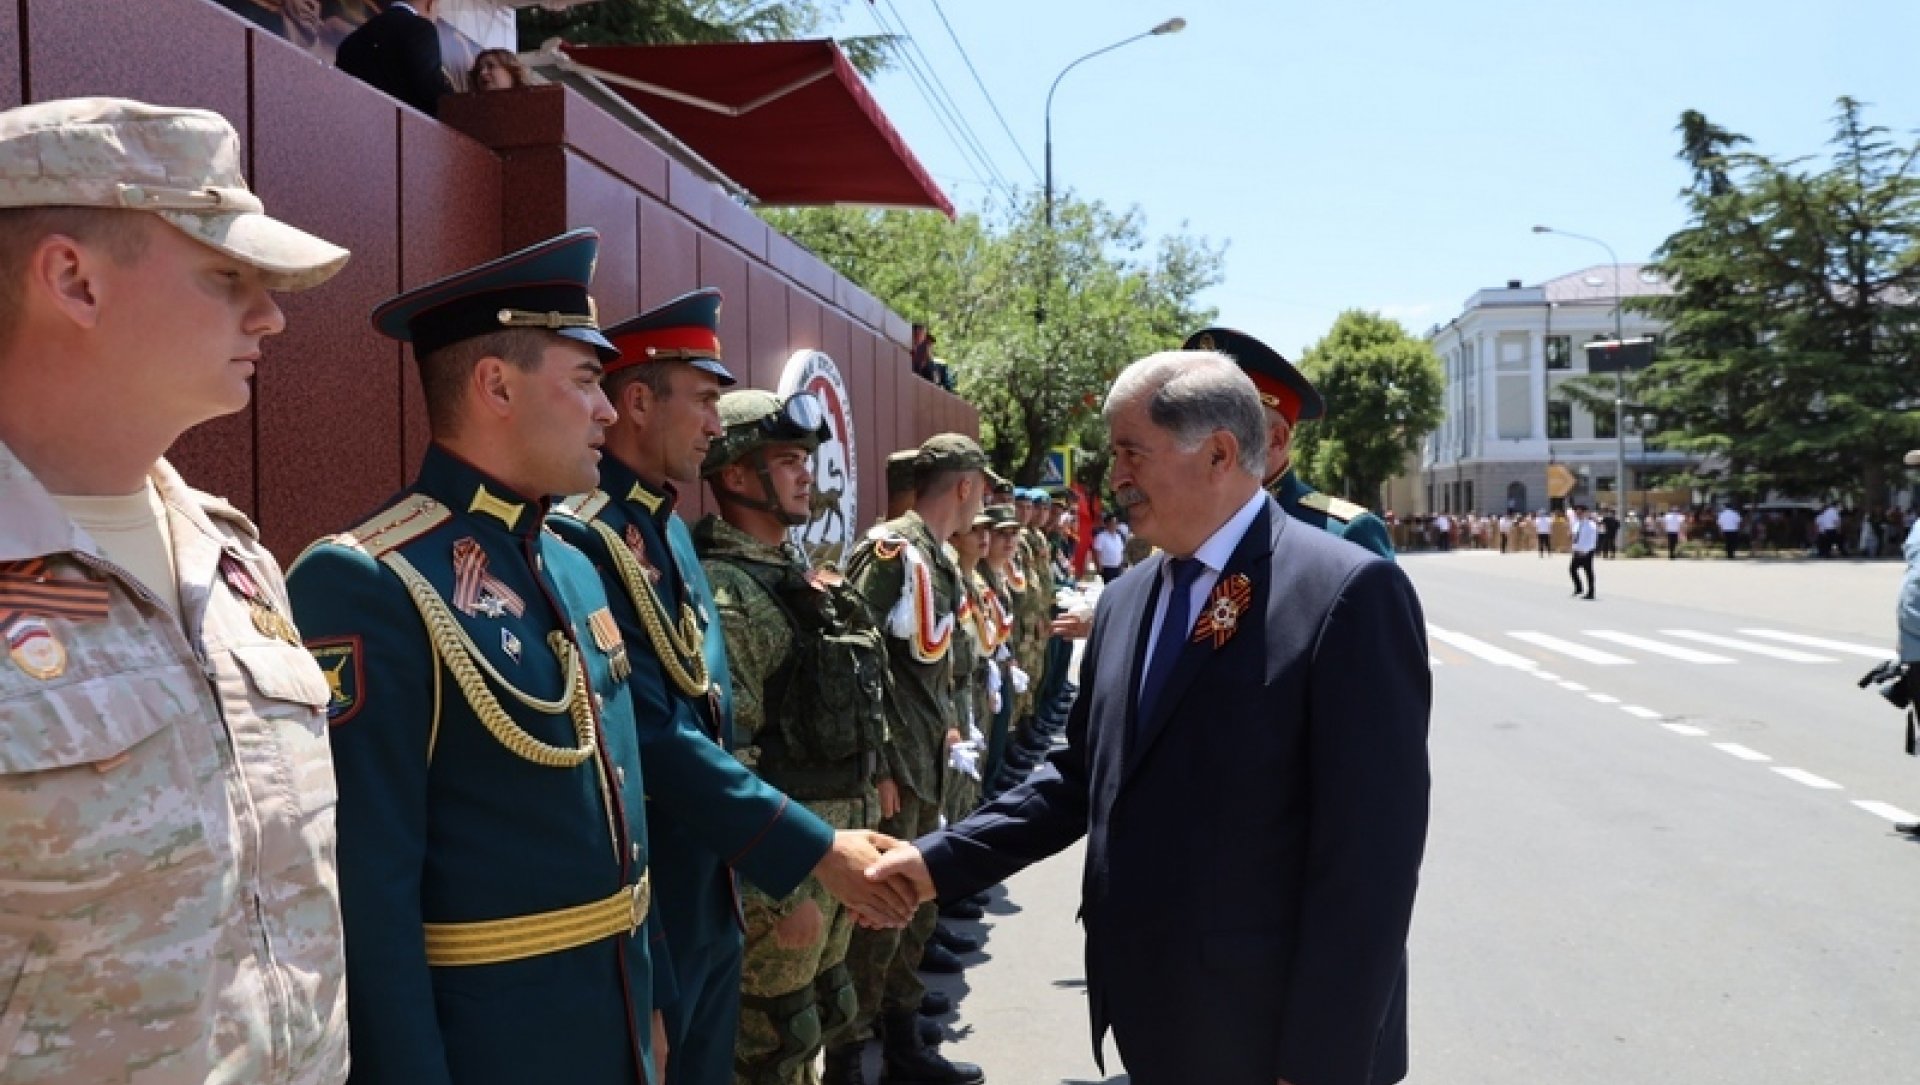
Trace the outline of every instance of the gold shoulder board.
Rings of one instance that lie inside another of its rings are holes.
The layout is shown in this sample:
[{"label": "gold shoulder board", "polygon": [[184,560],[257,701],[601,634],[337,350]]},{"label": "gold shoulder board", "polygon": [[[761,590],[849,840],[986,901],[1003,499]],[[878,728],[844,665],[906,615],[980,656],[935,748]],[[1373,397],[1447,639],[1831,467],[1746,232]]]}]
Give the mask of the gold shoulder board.
[{"label": "gold shoulder board", "polygon": [[592,522],[607,506],[611,500],[607,492],[596,489],[588,493],[572,498],[558,504],[556,508],[585,522]]},{"label": "gold shoulder board", "polygon": [[358,550],[377,558],[436,528],[451,516],[450,509],[434,499],[423,495],[412,495],[378,513],[349,531],[321,538],[308,546],[295,561],[295,566],[315,549],[324,545],[336,545]]},{"label": "gold shoulder board", "polygon": [[1334,519],[1344,522],[1349,522],[1369,512],[1365,507],[1349,501],[1320,492],[1314,492],[1303,497],[1300,501],[1301,505],[1324,513]]}]

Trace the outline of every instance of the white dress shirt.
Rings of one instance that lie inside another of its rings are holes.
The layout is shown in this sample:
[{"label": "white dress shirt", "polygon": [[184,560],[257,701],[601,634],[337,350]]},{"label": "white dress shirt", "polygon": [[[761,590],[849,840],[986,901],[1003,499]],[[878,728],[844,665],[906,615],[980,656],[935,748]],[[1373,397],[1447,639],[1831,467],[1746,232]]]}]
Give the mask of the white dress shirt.
[{"label": "white dress shirt", "polygon": [[1597,529],[1595,521],[1591,518],[1582,518],[1575,523],[1571,545],[1572,553],[1589,553],[1597,548]]},{"label": "white dress shirt", "polygon": [[[1183,637],[1189,635],[1222,571],[1258,514],[1267,496],[1265,489],[1257,489],[1249,501],[1197,548],[1191,556],[1203,564],[1191,587],[1188,626],[1182,633]],[[1151,661],[1173,583],[1171,556],[1162,563],[1155,607],[1143,661]],[[1143,687],[1148,667],[1143,665],[1139,679]]]}]

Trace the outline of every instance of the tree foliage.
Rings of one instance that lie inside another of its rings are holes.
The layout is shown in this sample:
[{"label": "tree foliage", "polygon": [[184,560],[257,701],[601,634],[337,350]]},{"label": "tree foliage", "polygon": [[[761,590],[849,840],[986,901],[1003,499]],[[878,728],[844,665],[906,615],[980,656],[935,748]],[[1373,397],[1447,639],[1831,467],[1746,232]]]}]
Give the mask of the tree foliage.
[{"label": "tree foliage", "polygon": [[[555,37],[580,45],[631,44],[672,44],[791,40],[820,36],[841,4],[841,0],[601,0],[555,12],[534,6],[520,8],[517,23],[520,50],[530,52]],[[869,76],[885,68],[888,42],[884,35],[842,38],[838,42],[856,68]]]},{"label": "tree foliage", "polygon": [[1302,477],[1369,505],[1377,504],[1381,485],[1402,471],[1406,458],[1441,421],[1444,378],[1440,361],[1428,342],[1411,336],[1399,323],[1369,312],[1349,310],[1339,315],[1330,331],[1304,354],[1299,367],[1328,401],[1327,416],[1302,425],[1295,431],[1291,460]]},{"label": "tree foliage", "polygon": [[769,221],[900,314],[927,324],[937,337],[935,354],[956,372],[958,391],[980,410],[984,443],[998,468],[1022,484],[1035,483],[1049,448],[1066,443],[1085,449],[1096,488],[1104,472],[1104,430],[1098,414],[1106,389],[1124,365],[1155,350],[1169,349],[1213,317],[1194,298],[1220,279],[1222,251],[1185,233],[1150,241],[1142,215],[1068,197],[1055,200],[1055,227],[1047,229],[1041,197],[1029,194],[1012,206],[967,213],[952,221],[929,213],[830,208],[762,211]]},{"label": "tree foliage", "polygon": [[1737,494],[1861,492],[1878,501],[1891,468],[1920,435],[1913,409],[1920,384],[1920,142],[1903,144],[1867,120],[1862,104],[1844,97],[1838,101],[1827,156],[1780,161],[1746,149],[1748,141],[1691,110],[1680,118],[1681,156],[1693,172],[1684,196],[1690,220],[1661,246],[1654,265],[1676,284],[1676,293],[1629,303],[1671,322],[1660,359],[1638,379],[1638,398],[1657,413],[1666,445],[1710,457],[1694,479]]}]

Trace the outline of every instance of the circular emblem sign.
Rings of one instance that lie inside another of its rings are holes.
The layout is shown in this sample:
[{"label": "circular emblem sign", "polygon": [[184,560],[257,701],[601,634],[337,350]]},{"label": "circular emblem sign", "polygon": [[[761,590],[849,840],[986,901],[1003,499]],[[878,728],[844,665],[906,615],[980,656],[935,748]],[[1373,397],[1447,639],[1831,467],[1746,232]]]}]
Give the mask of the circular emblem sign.
[{"label": "circular emblem sign", "polygon": [[807,524],[791,530],[792,539],[807,553],[813,565],[840,565],[858,539],[857,449],[850,396],[834,361],[826,354],[815,350],[799,350],[790,357],[781,374],[776,391],[782,398],[803,391],[813,393],[823,405],[831,436],[818,447],[813,459],[814,488],[813,517]]}]

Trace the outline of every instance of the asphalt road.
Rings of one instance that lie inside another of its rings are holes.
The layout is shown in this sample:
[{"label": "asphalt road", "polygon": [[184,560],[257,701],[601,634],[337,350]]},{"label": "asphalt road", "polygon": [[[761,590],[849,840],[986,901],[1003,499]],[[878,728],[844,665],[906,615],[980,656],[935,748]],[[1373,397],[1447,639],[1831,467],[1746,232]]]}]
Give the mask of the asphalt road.
[{"label": "asphalt road", "polygon": [[[1564,560],[1461,552],[1404,559],[1428,612],[1434,674],[1432,827],[1411,944],[1414,1085],[1920,1082],[1920,844],[1890,829],[1920,809],[1920,762],[1902,755],[1900,715],[1853,682],[1891,642],[1898,564],[1689,561],[1600,562],[1598,601],[1572,600]],[[1008,881],[983,923],[958,926],[988,934],[986,950],[963,975],[934,981],[962,998],[946,1052],[984,1065],[994,1083],[1125,1082],[1110,1044],[1103,1074],[1089,1053],[1079,929],[1074,923],[1081,852],[1077,847]]]}]

